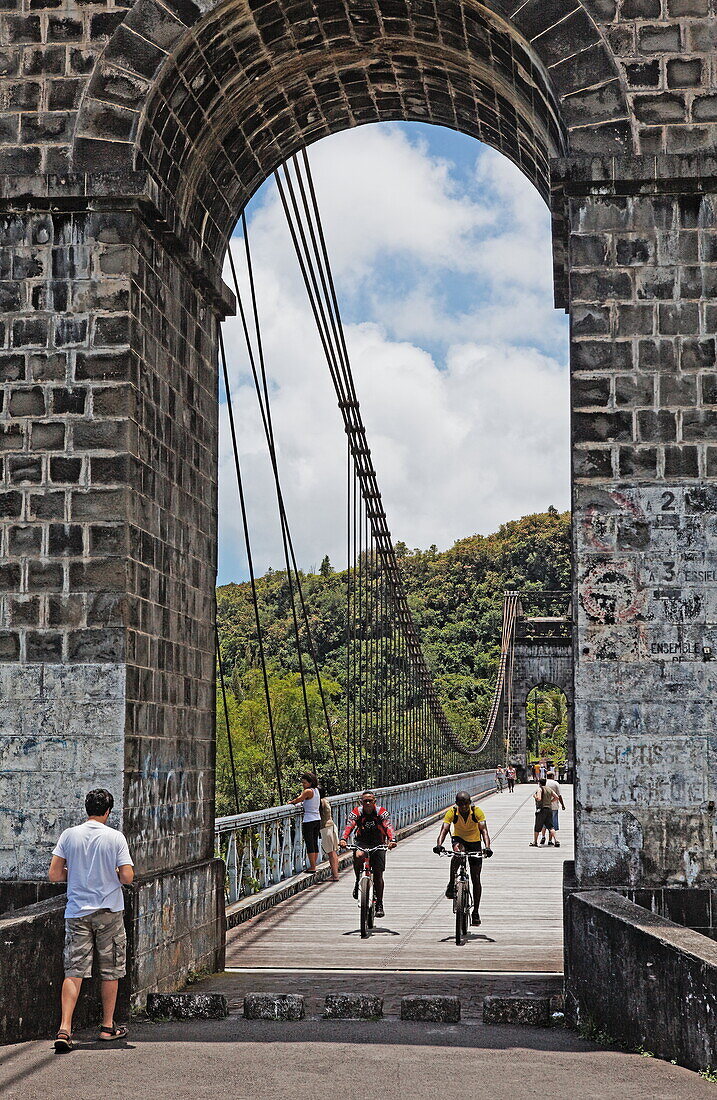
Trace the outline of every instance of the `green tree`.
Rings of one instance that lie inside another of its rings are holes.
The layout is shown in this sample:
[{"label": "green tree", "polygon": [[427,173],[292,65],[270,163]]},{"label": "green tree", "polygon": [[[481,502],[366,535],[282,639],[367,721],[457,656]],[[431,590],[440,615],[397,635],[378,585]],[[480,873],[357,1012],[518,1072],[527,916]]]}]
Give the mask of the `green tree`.
[{"label": "green tree", "polygon": [[[407,594],[439,695],[451,723],[464,742],[473,743],[480,739],[489,711],[500,655],[503,594],[506,589],[522,590],[529,611],[530,596],[549,590],[569,590],[571,579],[570,514],[546,511],[503,524],[495,534],[463,538],[446,551],[409,549],[404,542],[395,545]],[[233,583],[217,588],[217,615],[242,809],[253,809],[276,801],[276,789],[250,585]],[[291,593],[285,572],[270,570],[257,581],[257,595],[276,721],[276,737],[288,788],[310,761],[292,613]],[[334,571],[326,555],[318,572],[300,575],[321,678],[326,692],[335,739],[345,747],[346,694],[354,691],[347,679],[347,571]],[[313,676],[309,684],[311,723],[315,736],[315,756],[327,783],[342,785],[332,759],[318,687]],[[235,812],[226,731],[219,692],[217,795],[222,812]],[[566,742],[567,719],[556,717],[555,703],[539,705],[540,744],[559,746]],[[396,763],[404,749],[390,738],[384,752]],[[404,775],[421,770],[419,759],[400,758]],[[304,668],[314,672],[303,638]],[[379,667],[376,678],[386,686],[388,672]],[[461,758],[472,768],[477,758]],[[364,553],[361,569],[371,566]]]}]

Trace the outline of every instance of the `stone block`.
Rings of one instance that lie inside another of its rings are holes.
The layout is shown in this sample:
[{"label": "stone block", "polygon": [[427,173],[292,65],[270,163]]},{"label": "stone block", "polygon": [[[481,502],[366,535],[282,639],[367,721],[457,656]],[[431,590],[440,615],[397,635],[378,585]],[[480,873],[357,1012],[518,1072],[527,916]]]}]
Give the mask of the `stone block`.
[{"label": "stone block", "polygon": [[667,0],[667,13],[670,18],[678,18],[682,16],[702,17],[707,16],[709,9],[709,0]]},{"label": "stone block", "polygon": [[667,60],[667,80],[668,88],[679,88],[700,87],[702,82],[702,62],[699,58],[691,59],[676,58]]},{"label": "stone block", "polygon": [[588,449],[576,448],[573,453],[573,467],[575,476],[579,478],[590,478],[609,479],[613,477],[612,465],[611,448],[607,447],[602,449],[594,448]]},{"label": "stone block", "polygon": [[620,442],[631,441],[633,437],[632,418],[632,413],[626,412],[575,413],[573,419],[574,442],[583,443]]},{"label": "stone block", "polygon": [[456,996],[424,995],[412,995],[402,997],[400,1014],[401,1020],[442,1023],[456,1023],[460,1021],[461,1012],[460,999]]},{"label": "stone block", "polygon": [[194,1019],[225,1019],[228,1015],[228,1003],[225,995],[217,992],[205,993],[200,992],[158,993],[154,992],[147,995],[146,1011],[152,1019],[168,1018],[181,1020]]},{"label": "stone block", "polygon": [[682,121],[686,116],[686,106],[684,96],[670,92],[669,93],[651,94],[636,96],[634,101],[636,117],[642,122],[652,124],[657,124]]},{"label": "stone block", "polygon": [[618,458],[620,476],[656,478],[657,474],[657,449],[653,447],[620,447]]},{"label": "stone block", "polygon": [[514,1024],[526,1026],[546,1027],[551,1025],[551,1000],[550,996],[529,995],[525,996],[513,995],[485,996],[483,1003],[483,1023],[495,1025]]},{"label": "stone block", "polygon": [[284,994],[250,993],[244,999],[244,1017],[248,1019],[292,1021],[304,1019],[304,996],[297,994]]},{"label": "stone block", "polygon": [[717,120],[717,95],[711,94],[699,96],[694,99],[692,107],[692,116],[695,121],[713,121]]},{"label": "stone block", "polygon": [[658,87],[660,82],[660,63],[658,59],[651,60],[653,61],[625,64],[625,71],[628,85],[633,88]]},{"label": "stone block", "polygon": [[680,26],[676,25],[653,24],[641,26],[638,30],[638,44],[640,52],[644,54],[673,52],[680,53],[681,45]]},{"label": "stone block", "polygon": [[623,20],[643,19],[659,19],[661,14],[661,9],[660,0],[622,0],[620,11],[620,15]]},{"label": "stone block", "polygon": [[383,1016],[383,998],[377,995],[365,994],[350,994],[341,993],[326,995],[324,1017],[331,1019],[375,1019]]}]

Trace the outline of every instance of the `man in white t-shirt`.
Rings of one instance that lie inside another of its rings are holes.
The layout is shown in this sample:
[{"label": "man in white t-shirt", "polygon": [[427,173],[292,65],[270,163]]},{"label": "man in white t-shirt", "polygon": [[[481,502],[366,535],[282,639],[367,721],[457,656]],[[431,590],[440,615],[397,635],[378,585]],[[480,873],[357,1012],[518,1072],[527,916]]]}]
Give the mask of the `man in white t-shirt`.
[{"label": "man in white t-shirt", "polygon": [[114,803],[113,795],[103,788],[88,792],[85,802],[88,819],[82,824],[66,830],[62,833],[54,850],[49,870],[50,882],[67,882],[67,902],[65,912],[64,982],[62,989],[62,1018],[55,1042],[56,1052],[72,1050],[72,1020],[83,979],[91,976],[94,948],[97,952],[102,989],[103,1020],[99,1035],[100,1041],[114,1041],[126,1037],[129,1029],[115,1024],[114,1016],[119,980],[126,973],[126,936],[123,917],[124,901],[122,886],[130,884],[134,878],[133,864],[125,836],[106,824]]},{"label": "man in white t-shirt", "polygon": [[[557,805],[564,811],[565,807],[559,784],[556,779],[554,770],[549,770],[547,774],[546,786],[552,790],[556,796],[557,800],[553,805],[553,829],[557,832],[559,828],[559,812]],[[543,827],[540,844],[544,845],[546,841],[546,831]],[[548,846],[553,846],[557,841],[548,839]]]}]

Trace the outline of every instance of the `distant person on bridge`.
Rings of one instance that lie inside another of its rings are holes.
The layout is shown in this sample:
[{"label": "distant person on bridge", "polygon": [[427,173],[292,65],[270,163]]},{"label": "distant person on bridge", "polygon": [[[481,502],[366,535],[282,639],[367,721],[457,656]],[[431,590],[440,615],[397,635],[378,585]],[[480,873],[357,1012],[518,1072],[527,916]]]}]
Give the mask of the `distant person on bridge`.
[{"label": "distant person on bridge", "polygon": [[[552,814],[552,820],[553,828],[555,835],[559,830],[559,814],[558,803],[561,809],[565,810],[565,807],[559,784],[556,779],[554,770],[549,770],[547,775],[546,786],[551,789],[557,798],[557,802],[553,801]],[[546,829],[543,828],[541,836],[540,844],[544,845],[546,841]],[[549,839],[548,846],[553,845],[554,841]],[[555,843],[559,845],[556,838]]]},{"label": "distant person on bridge", "polygon": [[[358,898],[359,881],[363,866],[363,858],[360,853],[362,844],[367,848],[377,847],[385,844],[390,849],[395,848],[397,843],[393,827],[387,810],[376,803],[375,793],[371,791],[364,791],[361,796],[361,805],[354,808],[349,816],[340,841],[340,847],[345,850],[350,835],[355,829],[355,840],[359,850],[354,852],[354,868],[356,879],[353,895],[354,899]],[[369,858],[374,881],[374,894],[376,902],[375,916],[381,918],[385,916],[383,904],[386,851],[371,852]]]},{"label": "distant person on bridge", "polygon": [[504,768],[500,765],[498,765],[495,771],[495,775],[496,785],[499,793],[502,793],[504,784],[505,776]]},{"label": "distant person on bridge", "polygon": [[[486,843],[484,854],[487,858],[493,855],[485,815],[480,807],[473,805],[470,794],[461,790],[456,796],[456,803],[445,812],[434,851],[440,850],[447,835],[452,831],[452,841],[454,851],[464,850],[469,853],[482,851],[482,842]],[[481,925],[479,910],[482,891],[481,880],[482,859],[468,860],[473,888],[473,902],[472,925]],[[449,883],[445,891],[446,897],[452,899],[455,894],[455,877],[460,860],[454,857],[451,861]]]},{"label": "distant person on bridge", "polygon": [[124,901],[122,886],[131,884],[134,876],[133,865],[126,840],[122,833],[106,825],[114,803],[112,794],[104,789],[94,789],[84,799],[88,818],[84,823],[63,831],[53,852],[49,872],[50,882],[67,883],[67,902],[65,910],[64,980],[61,993],[62,1017],[54,1046],[57,1053],[73,1050],[72,1022],[83,979],[91,977],[94,947],[98,954],[103,1016],[98,1038],[102,1043],[122,1039],[128,1035],[128,1027],[115,1025],[114,1016],[119,978],[124,977],[126,964],[126,935],[124,925]]},{"label": "distant person on bridge", "polygon": [[318,857],[320,832],[321,828],[320,803],[320,793],[318,787],[318,779],[313,773],[305,772],[299,777],[302,784],[302,792],[288,803],[292,805],[303,805],[303,811],[302,834],[306,848],[309,865],[309,873],[315,873]]},{"label": "distant person on bridge", "polygon": [[509,765],[506,770],[506,779],[509,793],[513,793],[514,789],[516,777],[516,769],[511,765]]},{"label": "distant person on bridge", "polygon": [[332,874],[332,881],[339,881],[339,874],[338,839],[336,827],[333,819],[331,804],[327,798],[322,798],[320,802],[320,814],[321,828],[320,833],[322,849],[328,860]]},{"label": "distant person on bridge", "polygon": [[561,847],[556,838],[553,823],[553,807],[558,804],[558,798],[553,790],[547,786],[547,778],[540,778],[538,787],[533,794],[536,806],[535,812],[534,839],[530,846],[537,847],[539,834],[544,827],[549,833],[551,845]]}]

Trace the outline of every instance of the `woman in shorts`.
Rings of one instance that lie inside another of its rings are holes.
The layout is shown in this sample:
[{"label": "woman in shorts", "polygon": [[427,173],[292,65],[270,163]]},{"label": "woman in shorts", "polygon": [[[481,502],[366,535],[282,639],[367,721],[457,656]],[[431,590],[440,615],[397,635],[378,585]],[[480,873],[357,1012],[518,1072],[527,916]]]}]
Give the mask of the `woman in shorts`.
[{"label": "woman in shorts", "polygon": [[336,827],[332,815],[332,808],[328,798],[321,798],[320,803],[320,820],[321,828],[320,832],[321,846],[324,854],[327,858],[332,872],[332,881],[339,881],[339,862],[338,851],[339,845]]}]

